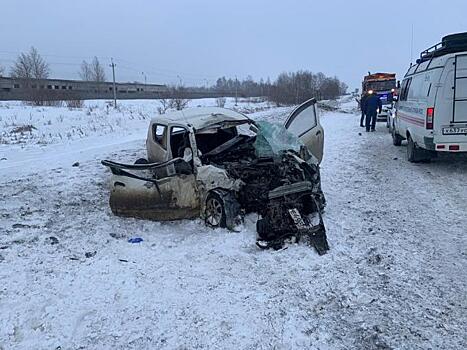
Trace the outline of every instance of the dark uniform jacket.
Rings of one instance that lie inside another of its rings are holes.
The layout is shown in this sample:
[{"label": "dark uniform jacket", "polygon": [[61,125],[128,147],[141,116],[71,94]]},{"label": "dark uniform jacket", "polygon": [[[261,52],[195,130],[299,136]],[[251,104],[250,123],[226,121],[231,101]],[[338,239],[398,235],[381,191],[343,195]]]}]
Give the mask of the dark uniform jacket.
[{"label": "dark uniform jacket", "polygon": [[381,111],[382,107],[382,103],[380,99],[377,94],[372,94],[365,99],[363,106],[363,110],[364,110],[366,114],[375,114],[377,110]]}]

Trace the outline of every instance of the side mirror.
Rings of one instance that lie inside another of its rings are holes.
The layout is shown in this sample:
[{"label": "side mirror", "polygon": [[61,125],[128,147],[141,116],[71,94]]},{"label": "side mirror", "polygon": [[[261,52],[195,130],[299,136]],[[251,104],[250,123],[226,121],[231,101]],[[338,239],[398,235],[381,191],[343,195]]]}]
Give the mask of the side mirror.
[{"label": "side mirror", "polygon": [[400,81],[399,79],[397,82],[397,87],[399,90],[401,86]]}]

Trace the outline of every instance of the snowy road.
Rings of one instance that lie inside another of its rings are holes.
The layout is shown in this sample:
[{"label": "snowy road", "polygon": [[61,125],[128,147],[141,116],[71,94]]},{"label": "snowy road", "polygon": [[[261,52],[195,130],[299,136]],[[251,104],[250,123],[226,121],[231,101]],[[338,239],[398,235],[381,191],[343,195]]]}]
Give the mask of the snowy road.
[{"label": "snowy road", "polygon": [[[186,221],[166,224],[114,217],[108,207],[107,170],[98,163],[101,158],[132,160],[143,153],[144,140],[114,140],[114,148],[96,146],[55,163],[45,156],[28,169],[33,175],[19,174],[16,166],[0,168],[0,282],[0,349],[368,349],[462,349],[466,348],[467,310],[466,292],[467,282],[467,158],[442,157],[430,164],[409,164],[405,159],[405,147],[394,147],[384,125],[378,125],[376,133],[359,135],[358,117],[350,113],[328,112],[322,118],[326,137],[325,154],[322,166],[323,189],[328,201],[325,217],[331,251],[320,258],[312,248],[298,244],[281,251],[260,251],[255,248],[254,217],[248,217],[242,232],[208,229],[199,221]],[[288,114],[286,109],[258,112],[254,117],[281,120]],[[129,237],[143,237],[141,244],[128,244]],[[77,168],[70,165],[75,161],[81,162]]]}]

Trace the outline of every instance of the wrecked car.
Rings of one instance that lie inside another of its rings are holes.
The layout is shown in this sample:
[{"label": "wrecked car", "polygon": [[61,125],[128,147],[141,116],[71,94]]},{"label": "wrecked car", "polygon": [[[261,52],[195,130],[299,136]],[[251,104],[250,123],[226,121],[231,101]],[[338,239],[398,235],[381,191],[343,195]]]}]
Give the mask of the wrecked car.
[{"label": "wrecked car", "polygon": [[232,110],[221,108],[195,108],[161,115],[151,120],[146,140],[147,158],[139,159],[133,164],[123,164],[108,160],[101,161],[112,171],[110,202],[111,211],[117,215],[164,221],[202,217],[208,226],[234,229],[241,221],[244,214],[257,212],[257,245],[261,248],[279,248],[288,240],[306,240],[321,254],[329,250],[321,212],[325,205],[325,198],[321,189],[319,166],[323,153],[323,131],[317,116],[316,100],[312,99],[302,104],[291,113],[284,125],[273,124],[263,121],[254,121],[242,114]]}]

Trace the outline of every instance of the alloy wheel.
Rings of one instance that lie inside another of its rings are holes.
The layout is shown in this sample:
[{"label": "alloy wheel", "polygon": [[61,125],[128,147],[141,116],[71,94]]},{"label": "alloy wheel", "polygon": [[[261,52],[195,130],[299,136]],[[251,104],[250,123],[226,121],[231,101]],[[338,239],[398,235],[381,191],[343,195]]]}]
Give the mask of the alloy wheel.
[{"label": "alloy wheel", "polygon": [[214,227],[219,226],[221,222],[223,213],[222,203],[221,205],[220,201],[216,198],[209,198],[206,204],[206,222],[210,225]]}]

